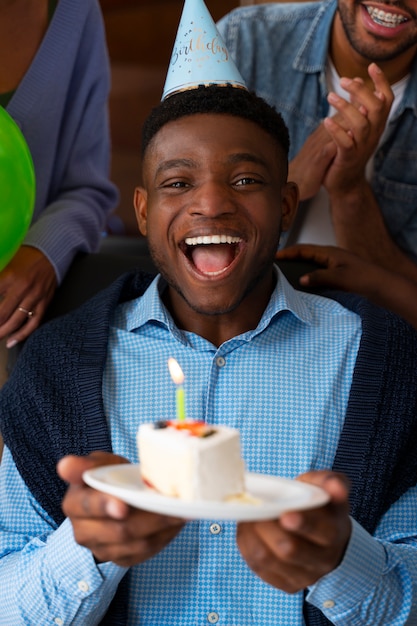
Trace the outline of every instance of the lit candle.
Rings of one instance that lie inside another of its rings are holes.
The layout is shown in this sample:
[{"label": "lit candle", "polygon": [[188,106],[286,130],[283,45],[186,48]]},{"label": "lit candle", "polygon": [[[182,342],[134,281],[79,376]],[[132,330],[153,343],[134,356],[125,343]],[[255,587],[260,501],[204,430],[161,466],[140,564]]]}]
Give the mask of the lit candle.
[{"label": "lit candle", "polygon": [[185,410],[185,394],[183,386],[184,379],[184,375],[182,370],[180,366],[176,360],[172,357],[168,359],[168,366],[172,380],[176,385],[176,403],[177,419],[180,421],[184,421],[186,417]]}]

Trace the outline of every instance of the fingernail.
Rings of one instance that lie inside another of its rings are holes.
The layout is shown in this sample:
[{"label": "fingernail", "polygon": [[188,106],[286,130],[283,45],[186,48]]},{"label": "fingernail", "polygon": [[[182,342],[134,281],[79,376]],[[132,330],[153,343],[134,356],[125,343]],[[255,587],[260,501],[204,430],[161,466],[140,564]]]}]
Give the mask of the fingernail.
[{"label": "fingernail", "polygon": [[302,524],[302,516],[298,513],[292,512],[283,515],[281,520],[282,526],[288,530],[296,530],[300,528]]},{"label": "fingernail", "polygon": [[337,95],[332,92],[331,91],[328,95],[328,101],[333,103],[337,103],[339,99]]},{"label": "fingernail", "polygon": [[118,503],[112,500],[111,500],[106,503],[105,508],[106,512],[111,518],[116,519],[123,519],[124,515],[121,513],[120,508]]},{"label": "fingernail", "polygon": [[348,86],[353,82],[352,79],[344,77],[343,76],[340,80],[340,84],[342,87],[345,86],[347,87]]},{"label": "fingernail", "polygon": [[11,339],[6,342],[6,348],[9,349],[15,346],[18,342],[16,339]]}]

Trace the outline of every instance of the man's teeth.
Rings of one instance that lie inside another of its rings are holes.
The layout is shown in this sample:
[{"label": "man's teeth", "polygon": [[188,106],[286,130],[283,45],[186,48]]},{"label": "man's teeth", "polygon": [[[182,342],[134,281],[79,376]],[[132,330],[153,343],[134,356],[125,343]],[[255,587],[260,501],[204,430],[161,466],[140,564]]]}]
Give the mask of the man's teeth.
[{"label": "man's teeth", "polygon": [[405,17],[394,13],[390,13],[373,7],[367,6],[366,8],[369,14],[373,21],[379,24],[390,28],[394,28],[400,24],[407,21]]},{"label": "man's teeth", "polygon": [[236,237],[225,235],[214,235],[212,236],[206,236],[190,237],[185,239],[185,245],[192,246],[206,244],[235,244],[240,242],[242,240],[238,237]]}]

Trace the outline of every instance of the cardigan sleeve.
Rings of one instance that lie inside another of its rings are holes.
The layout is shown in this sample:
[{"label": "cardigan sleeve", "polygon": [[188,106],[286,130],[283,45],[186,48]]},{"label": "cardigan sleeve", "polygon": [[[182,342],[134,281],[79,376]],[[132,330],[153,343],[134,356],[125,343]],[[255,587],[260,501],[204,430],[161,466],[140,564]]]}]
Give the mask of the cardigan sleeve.
[{"label": "cardigan sleeve", "polygon": [[107,354],[107,340],[111,315],[118,302],[141,295],[154,277],[138,271],[137,273],[123,275],[109,287],[93,297],[75,311],[46,323],[30,336],[25,344],[9,379],[0,391],[0,428],[6,445],[10,450],[17,468],[35,498],[57,523],[64,521],[61,506],[66,487],[56,472],[56,464],[61,457],[67,454],[85,455],[95,450],[111,451],[111,443],[102,400],[102,374]]},{"label": "cardigan sleeve", "polygon": [[[333,298],[362,317],[362,337],[355,367],[345,421],[333,466],[333,470],[345,473],[351,479],[351,514],[369,533],[373,534],[384,515],[392,509],[406,493],[417,485],[417,396],[417,334],[414,328],[396,315],[372,304],[365,299],[347,293],[327,292],[326,296]],[[305,601],[304,610],[307,626],[325,626],[332,623],[319,608]],[[413,546],[411,558],[411,568],[415,559]],[[407,579],[410,575],[403,568],[402,573]],[[412,587],[417,584],[415,571]]]}]

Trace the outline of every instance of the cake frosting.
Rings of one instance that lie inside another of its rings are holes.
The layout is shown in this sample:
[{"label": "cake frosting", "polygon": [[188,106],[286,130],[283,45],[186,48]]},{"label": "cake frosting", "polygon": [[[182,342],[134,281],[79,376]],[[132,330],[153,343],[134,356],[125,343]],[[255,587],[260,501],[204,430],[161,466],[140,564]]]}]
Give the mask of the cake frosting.
[{"label": "cake frosting", "polygon": [[244,493],[244,463],[241,457],[240,437],[238,430],[224,426],[210,425],[192,420],[180,421],[176,420],[142,424],[139,428],[137,437],[140,467],[143,481],[163,495],[189,500],[210,500],[223,501]]}]

